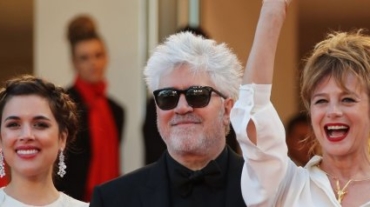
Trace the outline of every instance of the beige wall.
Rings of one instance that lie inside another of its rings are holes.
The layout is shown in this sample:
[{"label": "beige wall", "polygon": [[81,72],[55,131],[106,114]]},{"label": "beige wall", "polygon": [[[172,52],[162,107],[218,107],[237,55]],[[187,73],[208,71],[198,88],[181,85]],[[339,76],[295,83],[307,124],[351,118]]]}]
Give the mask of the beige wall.
[{"label": "beige wall", "polygon": [[33,70],[32,66],[33,62],[32,56],[33,36],[33,0],[21,0],[17,1],[0,1],[0,83],[16,75],[25,73],[32,74]]},{"label": "beige wall", "polygon": [[[254,33],[258,18],[261,5],[261,1],[232,0],[232,5],[229,1],[219,0],[201,0],[201,25],[209,34],[212,38],[219,42],[224,42],[228,44],[238,56],[241,62],[245,65],[253,39]],[[282,33],[279,43],[275,65],[274,83],[273,88],[272,100],[277,110],[283,121],[285,121],[298,110],[296,79],[297,58],[297,6],[294,1],[290,8]]]}]

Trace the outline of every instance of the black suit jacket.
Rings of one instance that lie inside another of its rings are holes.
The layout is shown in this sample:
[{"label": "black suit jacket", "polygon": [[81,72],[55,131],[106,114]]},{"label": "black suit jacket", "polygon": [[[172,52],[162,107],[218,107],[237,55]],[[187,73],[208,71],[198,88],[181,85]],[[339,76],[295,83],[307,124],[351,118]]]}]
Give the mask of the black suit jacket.
[{"label": "black suit jacket", "polygon": [[[95,188],[90,207],[160,207],[171,207],[169,198],[170,194],[169,189],[169,182],[165,157],[163,154],[158,161],[119,178],[102,185]],[[227,181],[225,201],[227,207],[245,207],[241,192],[241,174],[244,161],[243,159],[229,148]]]},{"label": "black suit jacket", "polygon": [[[63,178],[57,177],[55,183],[58,190],[64,192],[69,195],[79,200],[83,200],[88,176],[88,172],[92,155],[91,154],[91,146],[89,129],[88,122],[88,114],[86,105],[85,105],[79,92],[74,87],[70,87],[67,91],[71,98],[76,102],[79,115],[79,132],[77,135],[75,142],[71,143],[71,146],[67,149],[65,153],[66,157],[66,166],[67,164],[66,174]],[[113,115],[116,126],[118,137],[120,142],[122,136],[125,116],[123,107],[118,104],[114,101],[108,97],[108,103]]]}]

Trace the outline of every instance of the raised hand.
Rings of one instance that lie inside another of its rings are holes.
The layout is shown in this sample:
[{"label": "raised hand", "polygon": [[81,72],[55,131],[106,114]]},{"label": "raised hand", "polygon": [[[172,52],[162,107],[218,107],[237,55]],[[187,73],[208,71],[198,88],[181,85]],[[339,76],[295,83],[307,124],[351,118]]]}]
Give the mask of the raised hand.
[{"label": "raised hand", "polygon": [[287,8],[291,0],[264,0],[263,3],[253,43],[249,57],[247,63],[245,73],[243,80],[243,84],[248,84],[252,83],[261,84],[272,84],[273,70],[276,50],[278,42],[280,31],[284,22]]}]

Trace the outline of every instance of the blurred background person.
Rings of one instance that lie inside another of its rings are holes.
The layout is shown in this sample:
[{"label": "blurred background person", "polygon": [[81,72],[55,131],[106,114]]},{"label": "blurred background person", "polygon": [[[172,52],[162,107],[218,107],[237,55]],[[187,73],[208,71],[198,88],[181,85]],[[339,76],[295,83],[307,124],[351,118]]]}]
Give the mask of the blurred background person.
[{"label": "blurred background person", "polygon": [[68,174],[68,170],[69,166],[65,164],[64,156],[64,152],[75,139],[78,126],[78,118],[75,104],[66,93],[64,89],[44,80],[30,76],[21,76],[7,81],[4,88],[0,92],[1,142],[0,161],[0,177],[9,172],[4,170],[4,158],[8,165],[11,176],[9,183],[6,187],[0,188],[0,206],[5,207],[48,206],[88,207],[88,204],[74,199],[63,193],[58,191],[54,185],[53,180],[57,177],[62,177]]},{"label": "blurred background person", "polygon": [[81,129],[77,137],[77,141],[72,150],[67,152],[67,161],[69,173],[62,179],[58,183],[58,189],[79,200],[90,201],[93,187],[97,185],[117,177],[120,175],[119,157],[120,155],[119,150],[124,124],[124,110],[122,106],[111,98],[107,96],[107,84],[105,76],[108,60],[106,48],[102,39],[96,30],[95,22],[88,16],[80,15],[69,22],[67,36],[70,44],[71,56],[72,61],[76,74],[76,78],[74,84],[68,88],[68,92],[77,104],[81,121]]},{"label": "blurred background person", "polygon": [[[5,175],[4,176],[0,176],[0,187],[6,186],[8,183],[10,179],[10,174],[7,163],[5,161],[5,159],[3,164],[4,164]],[[0,161],[2,159],[4,159],[0,157]]]},{"label": "blurred background person", "polygon": [[[159,133],[157,126],[156,109],[155,99],[151,96],[147,101],[146,112],[143,126],[142,131],[143,129],[143,133],[145,152],[144,150],[145,156],[145,163],[146,165],[154,162],[158,160],[166,149],[167,148]],[[236,135],[230,123],[230,131],[226,138],[227,144],[236,152],[240,154],[240,149],[238,144],[236,140]],[[207,33],[200,27],[195,27],[187,25],[178,30],[178,32],[183,32],[188,31],[194,34],[202,37],[208,39],[209,37]]]},{"label": "blurred background person", "polygon": [[310,147],[307,142],[303,142],[312,134],[311,131],[308,114],[304,113],[299,113],[290,118],[286,126],[286,135],[287,133],[286,139],[288,150],[288,154],[292,161],[296,163],[297,166],[304,166],[310,160],[311,156],[309,151]]}]

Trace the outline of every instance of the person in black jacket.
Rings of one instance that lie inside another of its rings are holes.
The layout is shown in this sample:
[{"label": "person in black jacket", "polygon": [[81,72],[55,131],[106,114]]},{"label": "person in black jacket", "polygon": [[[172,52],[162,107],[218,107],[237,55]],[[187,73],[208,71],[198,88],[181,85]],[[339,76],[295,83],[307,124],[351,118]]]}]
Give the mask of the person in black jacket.
[{"label": "person in black jacket", "polygon": [[57,185],[60,190],[77,199],[86,201],[90,201],[93,188],[97,185],[117,177],[120,175],[119,155],[119,150],[124,124],[124,111],[123,107],[111,98],[107,96],[106,90],[107,86],[105,76],[107,61],[107,52],[103,40],[96,31],[95,25],[92,19],[87,16],[78,16],[69,23],[68,32],[68,39],[70,43],[72,60],[76,73],[76,78],[74,84],[66,90],[77,104],[81,121],[81,129],[77,136],[76,144],[66,153],[66,161],[68,172],[64,178],[57,181]]},{"label": "person in black jacket", "polygon": [[158,161],[114,180],[96,187],[90,205],[92,207],[168,207],[181,206],[196,207],[200,206],[225,207],[245,207],[241,192],[240,181],[244,160],[226,145],[226,136],[230,129],[230,112],[233,105],[238,96],[238,89],[241,78],[241,66],[236,56],[223,44],[218,44],[214,41],[197,36],[189,32],[182,32],[171,36],[162,44],[157,47],[149,59],[144,72],[145,79],[149,89],[154,95],[156,106],[158,130],[167,147],[165,151]]}]

